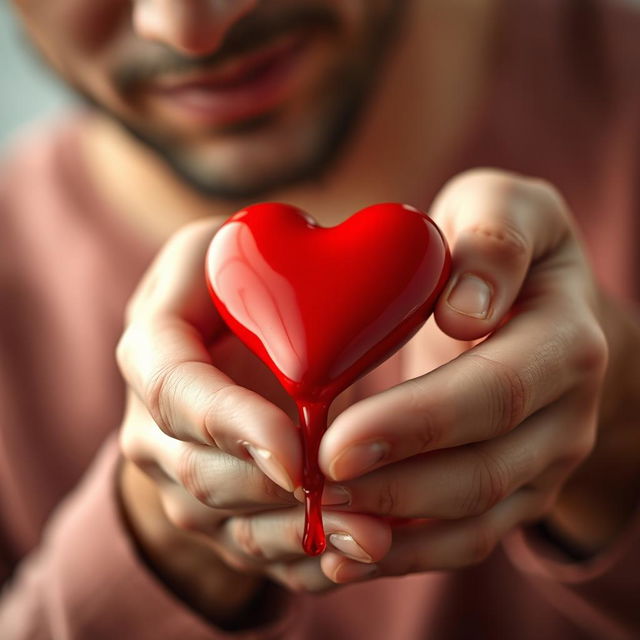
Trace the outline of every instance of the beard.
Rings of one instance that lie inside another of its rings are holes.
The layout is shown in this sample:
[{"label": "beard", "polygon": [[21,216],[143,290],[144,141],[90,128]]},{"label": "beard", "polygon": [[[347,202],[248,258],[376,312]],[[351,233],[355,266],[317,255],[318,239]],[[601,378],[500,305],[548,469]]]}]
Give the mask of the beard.
[{"label": "beard", "polygon": [[[396,0],[382,4],[369,14],[359,42],[326,73],[306,111],[287,121],[287,114],[275,111],[212,131],[209,137],[206,131],[197,139],[187,139],[152,127],[147,123],[126,118],[81,90],[85,101],[114,119],[133,137],[155,153],[178,178],[202,195],[234,202],[262,199],[270,193],[289,186],[321,180],[335,163],[355,133],[374,92],[382,69],[398,33],[406,3]],[[320,29],[339,34],[341,22],[327,6],[308,4],[292,6],[288,12],[267,14],[258,11],[242,19],[230,30],[221,47],[211,55],[198,58],[186,58],[165,47],[155,47],[153,59],[128,61],[114,72],[114,84],[121,94],[135,97],[139,86],[164,74],[207,69],[270,41],[288,31],[301,28]]]}]

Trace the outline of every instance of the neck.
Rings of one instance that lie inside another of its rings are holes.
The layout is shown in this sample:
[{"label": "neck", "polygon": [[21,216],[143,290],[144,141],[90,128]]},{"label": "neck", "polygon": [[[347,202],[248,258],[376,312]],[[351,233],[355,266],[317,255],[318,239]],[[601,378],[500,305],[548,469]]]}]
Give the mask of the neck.
[{"label": "neck", "polygon": [[[405,28],[385,68],[354,139],[330,172],[319,183],[289,188],[269,195],[269,199],[289,202],[308,210],[322,225],[336,224],[360,208],[379,201],[402,201],[427,209],[429,194],[433,194],[444,178],[474,124],[488,84],[500,0],[431,0],[412,2]],[[184,223],[206,216],[225,218],[240,205],[202,196],[183,183],[164,165],[163,161],[105,116],[97,115],[88,122],[83,140],[86,158],[97,188],[114,211],[122,215],[125,221],[158,242],[162,242]]]}]

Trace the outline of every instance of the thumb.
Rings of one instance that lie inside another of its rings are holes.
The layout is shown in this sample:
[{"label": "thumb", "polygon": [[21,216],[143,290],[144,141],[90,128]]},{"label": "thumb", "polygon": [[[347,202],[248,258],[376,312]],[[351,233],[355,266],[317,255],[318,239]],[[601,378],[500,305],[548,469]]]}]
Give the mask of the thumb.
[{"label": "thumb", "polygon": [[461,175],[446,186],[434,204],[432,215],[443,231],[451,248],[452,258],[452,269],[449,281],[436,307],[435,318],[440,328],[451,337],[462,340],[476,340],[494,331],[506,317],[521,293],[529,271],[534,263],[550,258],[569,231],[565,206],[555,191],[544,182],[493,170],[476,170]]}]

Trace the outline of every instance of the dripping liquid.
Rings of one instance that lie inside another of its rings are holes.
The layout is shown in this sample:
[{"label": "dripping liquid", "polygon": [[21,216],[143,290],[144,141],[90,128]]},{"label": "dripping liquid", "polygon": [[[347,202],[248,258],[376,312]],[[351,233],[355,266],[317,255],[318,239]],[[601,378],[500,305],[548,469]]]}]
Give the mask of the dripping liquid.
[{"label": "dripping liquid", "polygon": [[309,402],[297,400],[300,427],[302,434],[304,460],[303,473],[303,488],[305,496],[305,524],[303,540],[303,547],[306,554],[312,556],[320,555],[327,548],[322,519],[321,502],[324,484],[324,477],[319,467],[318,460],[318,451],[320,442],[327,427],[327,418],[330,402]]}]

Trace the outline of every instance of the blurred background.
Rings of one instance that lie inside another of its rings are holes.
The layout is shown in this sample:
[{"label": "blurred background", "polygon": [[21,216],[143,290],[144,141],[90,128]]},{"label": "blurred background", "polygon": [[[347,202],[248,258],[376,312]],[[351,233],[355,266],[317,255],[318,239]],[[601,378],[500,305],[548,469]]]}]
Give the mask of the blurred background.
[{"label": "blurred background", "polygon": [[[10,3],[0,1],[0,86],[2,90],[0,94],[0,148],[4,147],[19,126],[38,117],[53,113],[72,101],[73,97],[64,88],[43,66],[29,47],[24,42],[24,38],[13,16]],[[618,0],[620,1],[640,6],[640,0]]]},{"label": "blurred background", "polygon": [[25,44],[23,35],[15,19],[9,2],[0,1],[0,88],[0,147],[4,147],[19,126],[40,116],[51,113],[72,101],[72,97],[52,74],[45,69],[29,46]]}]

